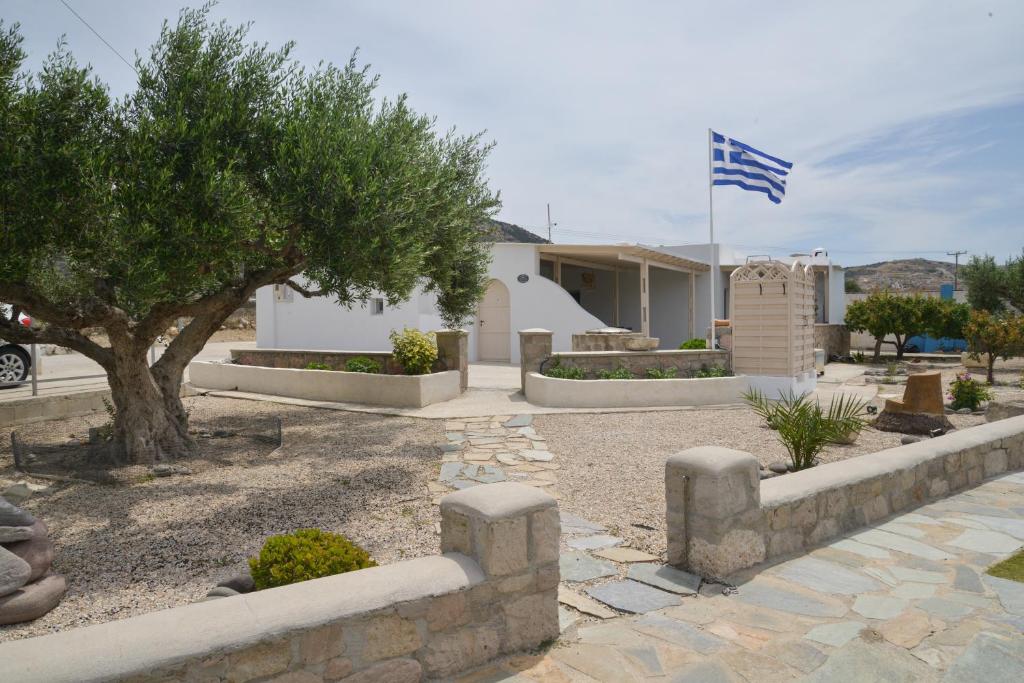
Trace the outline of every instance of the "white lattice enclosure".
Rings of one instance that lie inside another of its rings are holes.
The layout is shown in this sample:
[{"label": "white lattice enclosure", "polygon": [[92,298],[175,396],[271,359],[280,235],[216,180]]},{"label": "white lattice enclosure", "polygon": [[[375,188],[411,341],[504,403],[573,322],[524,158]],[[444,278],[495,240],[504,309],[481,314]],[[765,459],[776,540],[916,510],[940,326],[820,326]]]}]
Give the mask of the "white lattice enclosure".
[{"label": "white lattice enclosure", "polygon": [[733,369],[737,374],[779,377],[794,377],[813,370],[814,294],[814,279],[810,268],[795,260],[791,267],[781,262],[768,260],[751,262],[733,271],[730,277],[730,315],[733,332]]}]

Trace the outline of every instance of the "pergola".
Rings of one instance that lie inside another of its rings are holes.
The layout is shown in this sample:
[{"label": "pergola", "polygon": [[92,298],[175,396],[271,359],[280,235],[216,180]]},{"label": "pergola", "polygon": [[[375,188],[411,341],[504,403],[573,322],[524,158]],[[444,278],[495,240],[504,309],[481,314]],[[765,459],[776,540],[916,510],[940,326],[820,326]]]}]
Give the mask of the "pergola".
[{"label": "pergola", "polygon": [[711,270],[707,264],[638,245],[545,245],[539,247],[540,258],[554,262],[554,281],[562,285],[562,265],[572,265],[615,272],[615,318],[613,325],[619,326],[619,273],[625,270],[639,269],[640,283],[640,304],[642,332],[645,336],[650,336],[650,302],[649,269],[653,267],[685,273],[689,275],[689,292],[688,303],[689,329],[695,330],[694,294],[696,274]]}]

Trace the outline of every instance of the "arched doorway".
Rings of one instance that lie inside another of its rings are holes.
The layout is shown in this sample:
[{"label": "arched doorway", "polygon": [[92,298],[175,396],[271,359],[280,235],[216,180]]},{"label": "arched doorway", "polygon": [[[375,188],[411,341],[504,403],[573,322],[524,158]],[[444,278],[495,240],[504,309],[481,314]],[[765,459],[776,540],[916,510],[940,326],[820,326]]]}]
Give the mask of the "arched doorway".
[{"label": "arched doorway", "polygon": [[510,299],[507,287],[500,280],[490,280],[486,291],[478,307],[478,358],[483,361],[510,362]]}]

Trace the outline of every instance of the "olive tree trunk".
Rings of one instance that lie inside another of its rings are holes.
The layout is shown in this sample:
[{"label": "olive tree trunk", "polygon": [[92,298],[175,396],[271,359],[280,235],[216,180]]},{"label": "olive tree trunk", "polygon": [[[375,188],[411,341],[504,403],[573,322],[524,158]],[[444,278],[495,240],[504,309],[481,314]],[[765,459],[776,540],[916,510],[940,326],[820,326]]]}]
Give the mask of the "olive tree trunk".
[{"label": "olive tree trunk", "polygon": [[108,377],[114,409],[113,432],[115,447],[125,462],[145,464],[191,456],[197,452],[197,444],[188,432],[188,419],[180,398],[180,382],[173,386],[166,382],[160,382],[147,361],[146,348],[128,353],[115,353],[113,364],[108,369]]}]

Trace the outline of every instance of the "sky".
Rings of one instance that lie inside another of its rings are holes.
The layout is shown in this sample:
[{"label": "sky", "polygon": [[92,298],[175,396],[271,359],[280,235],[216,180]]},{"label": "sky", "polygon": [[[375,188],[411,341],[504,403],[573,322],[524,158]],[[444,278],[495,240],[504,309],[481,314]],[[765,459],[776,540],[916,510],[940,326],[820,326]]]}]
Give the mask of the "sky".
[{"label": "sky", "polygon": [[[479,132],[496,144],[487,171],[504,204],[497,217],[547,236],[546,206],[550,202],[555,242],[677,244],[708,241],[708,127],[794,163],[783,204],[773,205],[761,194],[724,186],[713,189],[715,239],[755,254],[779,255],[823,247],[844,266],[913,256],[951,261],[946,252],[990,253],[1001,260],[1024,250],[1024,5],[1017,0],[807,2],[499,1],[371,1],[327,2],[224,0],[212,12],[233,24],[252,22],[250,38],[276,46],[294,39],[296,60],[311,66],[323,61],[343,63],[358,49],[358,59],[380,75],[380,97],[407,93],[414,109],[436,116],[439,129]],[[134,89],[135,73],[58,0],[0,0],[0,18],[21,23],[31,70],[37,68],[63,35],[79,62],[89,64],[117,97]],[[65,0],[129,62],[148,51],[164,19],[174,20],[184,1]]]}]

